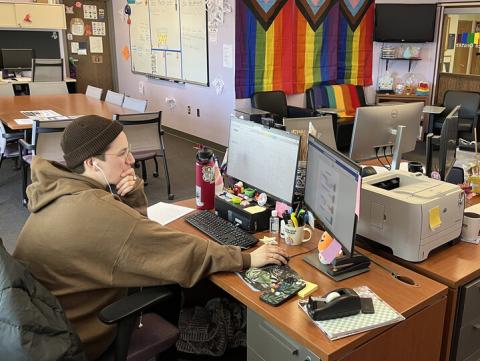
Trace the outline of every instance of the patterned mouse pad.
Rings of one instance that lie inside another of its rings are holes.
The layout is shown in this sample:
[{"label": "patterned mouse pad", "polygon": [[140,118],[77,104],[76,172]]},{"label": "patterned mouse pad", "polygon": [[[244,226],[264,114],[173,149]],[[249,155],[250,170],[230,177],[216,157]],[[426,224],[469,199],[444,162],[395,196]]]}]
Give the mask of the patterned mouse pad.
[{"label": "patterned mouse pad", "polygon": [[[372,299],[375,312],[372,314],[365,314],[361,313],[351,316],[328,320],[320,321],[313,321],[327,336],[330,340],[334,340],[376,328],[388,325],[405,320],[404,317],[381,299],[372,291],[366,286],[361,286],[354,289],[360,297]],[[299,301],[299,305],[304,312],[308,315],[306,308],[308,299]]]},{"label": "patterned mouse pad", "polygon": [[283,280],[288,279],[298,279],[300,278],[296,272],[286,265],[278,266],[280,265],[270,265],[265,267],[257,268],[253,267],[241,272],[238,272],[238,274],[247,284],[250,288],[256,291],[264,291],[269,290],[272,286],[282,282]]}]

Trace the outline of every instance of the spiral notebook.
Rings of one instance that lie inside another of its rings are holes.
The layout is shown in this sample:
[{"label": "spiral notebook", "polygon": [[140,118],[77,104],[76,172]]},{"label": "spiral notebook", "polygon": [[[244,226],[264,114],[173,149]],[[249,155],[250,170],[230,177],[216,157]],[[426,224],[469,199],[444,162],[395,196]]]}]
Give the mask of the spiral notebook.
[{"label": "spiral notebook", "polygon": [[[395,323],[405,320],[403,316],[381,299],[372,291],[366,286],[361,286],[354,289],[361,298],[372,298],[375,313],[371,314],[366,314],[360,313],[356,315],[335,319],[320,321],[313,321],[326,335],[330,340],[334,340]],[[308,300],[302,300],[298,302],[301,309],[308,314],[306,307]]]}]

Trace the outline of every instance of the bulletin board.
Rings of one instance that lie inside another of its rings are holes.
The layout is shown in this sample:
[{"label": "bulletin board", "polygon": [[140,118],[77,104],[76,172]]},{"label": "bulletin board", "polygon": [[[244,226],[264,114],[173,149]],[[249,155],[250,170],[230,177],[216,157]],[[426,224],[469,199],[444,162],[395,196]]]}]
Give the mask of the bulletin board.
[{"label": "bulletin board", "polygon": [[207,18],[205,0],[138,0],[134,2],[130,0],[129,5],[131,9],[130,22],[130,36],[131,66],[132,72],[139,73],[162,79],[193,83],[208,86],[209,82],[208,65]]}]

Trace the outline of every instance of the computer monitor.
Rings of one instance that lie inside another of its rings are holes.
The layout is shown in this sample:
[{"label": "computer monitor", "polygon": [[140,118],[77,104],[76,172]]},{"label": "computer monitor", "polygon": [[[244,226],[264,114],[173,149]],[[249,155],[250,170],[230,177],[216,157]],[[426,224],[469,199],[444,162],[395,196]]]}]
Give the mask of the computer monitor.
[{"label": "computer monitor", "polygon": [[311,135],[308,141],[308,154],[304,201],[305,205],[321,223],[321,227],[340,243],[346,256],[342,260],[343,268],[339,262],[330,267],[317,267],[330,276],[335,276],[352,272],[358,274],[366,271],[369,263],[367,258],[353,253],[356,234],[356,229],[359,213],[359,208],[361,185],[361,167],[345,156]]},{"label": "computer monitor", "polygon": [[300,144],[300,137],[274,128],[268,128],[259,124],[233,116],[232,115],[230,125],[227,171],[227,175],[242,181],[250,186],[266,193],[275,199],[291,204],[293,200]]},{"label": "computer monitor", "polygon": [[3,62],[3,69],[11,72],[31,70],[32,67],[33,49],[1,49],[1,53]]},{"label": "computer monitor", "polygon": [[[397,126],[404,125],[406,128],[402,135],[402,140],[399,149],[401,153],[409,152],[414,150],[419,132],[419,127],[422,115],[424,104],[423,102],[376,106],[361,107],[357,108],[356,113],[349,156],[352,160],[357,161],[372,159],[383,154],[383,146],[393,146],[395,142]],[[392,151],[387,148],[386,152]],[[377,153],[376,148],[380,150]]]}]

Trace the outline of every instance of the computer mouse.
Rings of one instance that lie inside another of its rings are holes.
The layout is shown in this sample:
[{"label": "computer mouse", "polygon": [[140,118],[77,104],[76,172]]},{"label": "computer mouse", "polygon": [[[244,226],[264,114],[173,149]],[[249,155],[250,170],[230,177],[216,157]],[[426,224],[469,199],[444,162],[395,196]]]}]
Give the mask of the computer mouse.
[{"label": "computer mouse", "polygon": [[361,174],[362,177],[368,177],[368,176],[377,174],[376,170],[371,166],[364,166],[366,167],[362,167]]}]

